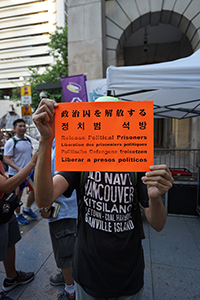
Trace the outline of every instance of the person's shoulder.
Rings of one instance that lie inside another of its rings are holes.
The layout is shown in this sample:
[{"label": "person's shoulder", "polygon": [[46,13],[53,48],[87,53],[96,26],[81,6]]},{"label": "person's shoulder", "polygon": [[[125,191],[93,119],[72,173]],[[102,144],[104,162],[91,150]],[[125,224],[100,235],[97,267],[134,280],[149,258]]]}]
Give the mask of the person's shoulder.
[{"label": "person's shoulder", "polygon": [[7,148],[14,145],[14,140],[15,139],[11,138],[7,141],[6,142],[4,146],[4,148]]},{"label": "person's shoulder", "polygon": [[5,143],[4,148],[4,156],[13,156],[14,150],[14,142],[12,138],[10,139]]},{"label": "person's shoulder", "polygon": [[56,174],[54,175],[59,174],[65,176],[75,176],[73,177],[78,176],[82,173],[81,172],[71,171],[56,171]]},{"label": "person's shoulder", "polygon": [[59,172],[54,175],[54,176],[56,175],[60,175],[64,177],[67,181],[71,183],[74,182],[80,181],[80,178],[81,172],[77,172],[65,171],[59,171]]}]

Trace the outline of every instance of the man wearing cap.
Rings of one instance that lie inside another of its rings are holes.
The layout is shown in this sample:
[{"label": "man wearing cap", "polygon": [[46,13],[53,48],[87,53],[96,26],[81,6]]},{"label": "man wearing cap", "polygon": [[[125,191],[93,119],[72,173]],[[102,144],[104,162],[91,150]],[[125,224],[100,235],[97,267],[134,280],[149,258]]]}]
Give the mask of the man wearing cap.
[{"label": "man wearing cap", "polygon": [[[168,191],[172,186],[173,179],[167,165],[156,165],[150,167],[149,171],[145,173],[137,173],[137,178],[136,182],[128,172],[89,172],[83,186],[82,201],[79,212],[79,220],[77,240],[74,252],[73,269],[72,274],[75,281],[76,300],[104,300],[108,299],[123,300],[138,300],[142,299],[142,295],[144,280],[144,262],[143,251],[141,243],[142,236],[140,223],[138,215],[138,207],[134,206],[135,190],[137,190],[137,198],[144,208],[146,217],[150,225],[157,231],[161,231],[165,225],[167,214],[161,198],[161,195]],[[52,178],[51,173],[51,146],[54,136],[54,115],[57,104],[54,100],[43,99],[33,117],[34,122],[41,134],[38,161],[35,174],[35,186],[36,202],[39,207],[45,207],[50,208],[55,199],[63,194],[68,198],[74,189],[78,189],[80,185],[80,172],[60,172]],[[124,212],[120,207],[129,200],[132,208],[129,212]],[[98,224],[88,216],[92,213],[97,217],[98,209],[102,212],[98,214]],[[97,101],[117,101],[117,99],[110,97],[104,97]],[[71,299],[70,295],[64,294],[60,300]],[[105,223],[106,218],[110,218],[109,221],[110,226],[106,228]]]}]

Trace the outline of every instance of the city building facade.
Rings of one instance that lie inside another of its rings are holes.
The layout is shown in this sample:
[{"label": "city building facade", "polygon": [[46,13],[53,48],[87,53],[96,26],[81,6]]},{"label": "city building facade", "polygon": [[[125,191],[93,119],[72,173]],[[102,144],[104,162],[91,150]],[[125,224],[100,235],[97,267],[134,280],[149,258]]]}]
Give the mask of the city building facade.
[{"label": "city building facade", "polygon": [[0,118],[5,114],[14,109],[17,114],[21,116],[21,108],[16,106],[16,103],[7,100],[12,96],[12,89],[14,88],[23,86],[28,78],[30,77],[29,67],[39,67],[39,73],[42,74],[46,67],[54,63],[54,59],[49,53],[47,44],[49,41],[49,37],[48,33],[54,33],[57,27],[55,26],[64,27],[67,22],[67,0],[1,0],[0,3],[0,92],[0,103],[1,107],[0,114]]},{"label": "city building facade", "polygon": [[[111,65],[118,66],[123,66],[149,64],[169,61],[188,56],[200,48],[200,11],[199,0],[88,0],[68,0],[68,53],[69,75],[82,74],[87,74],[87,80],[103,78],[106,78],[106,68]],[[155,145],[158,147],[183,147],[200,148],[200,140],[197,133],[200,124],[198,118],[180,120],[172,119],[161,119],[155,120]]]},{"label": "city building facade", "polygon": [[67,0],[61,0],[1,0],[0,3],[0,70],[0,90],[5,91],[5,95],[9,97],[9,89],[14,88],[19,86],[23,86],[25,79],[30,78],[28,67],[36,66],[40,67],[40,74],[44,71],[45,67],[54,63],[53,58],[48,52],[48,47],[49,37],[48,33],[52,33],[55,32],[56,26],[64,27],[67,20]]},{"label": "city building facade", "polygon": [[[54,63],[53,58],[49,55],[47,44],[49,40],[48,33],[54,33],[56,26],[64,26],[68,22],[68,75],[86,74],[88,80],[106,78],[106,68],[111,65],[118,66],[125,66],[158,63],[189,56],[200,48],[200,13],[199,0],[67,0],[1,0],[0,5],[0,90],[4,91],[5,96],[9,96],[12,88],[24,85],[25,79],[30,76],[28,66],[40,66],[41,74],[47,65]],[[200,141],[198,134],[200,122],[198,118],[184,120],[168,119],[155,119],[155,146],[160,147],[183,147],[200,148]]]}]

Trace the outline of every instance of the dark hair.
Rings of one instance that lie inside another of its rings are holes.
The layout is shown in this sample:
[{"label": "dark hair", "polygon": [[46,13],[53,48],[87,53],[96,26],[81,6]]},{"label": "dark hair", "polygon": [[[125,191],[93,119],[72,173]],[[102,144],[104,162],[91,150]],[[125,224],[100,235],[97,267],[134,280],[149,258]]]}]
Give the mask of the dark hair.
[{"label": "dark hair", "polygon": [[10,138],[12,137],[12,133],[10,132],[6,132],[7,136],[8,134]]},{"label": "dark hair", "polygon": [[20,119],[21,118],[17,119],[13,122],[13,127],[15,128],[18,123],[23,122],[25,124],[24,118],[23,120],[22,118]]}]

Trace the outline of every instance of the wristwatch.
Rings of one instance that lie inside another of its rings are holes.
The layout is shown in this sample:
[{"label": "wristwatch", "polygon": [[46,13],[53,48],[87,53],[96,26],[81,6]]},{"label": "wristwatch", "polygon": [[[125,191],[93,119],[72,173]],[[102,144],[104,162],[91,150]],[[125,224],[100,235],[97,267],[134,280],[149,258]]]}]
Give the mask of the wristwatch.
[{"label": "wristwatch", "polygon": [[50,211],[52,207],[49,208],[49,209],[45,207],[43,209],[46,213]]},{"label": "wristwatch", "polygon": [[49,217],[50,218],[53,216],[54,208],[52,205],[49,209],[47,208],[43,208],[45,212],[47,212],[51,211],[51,213]]}]

